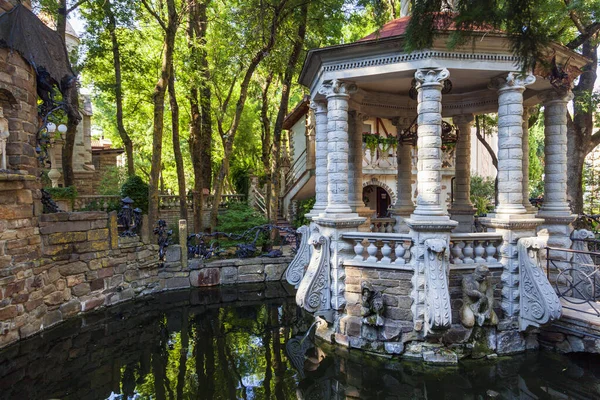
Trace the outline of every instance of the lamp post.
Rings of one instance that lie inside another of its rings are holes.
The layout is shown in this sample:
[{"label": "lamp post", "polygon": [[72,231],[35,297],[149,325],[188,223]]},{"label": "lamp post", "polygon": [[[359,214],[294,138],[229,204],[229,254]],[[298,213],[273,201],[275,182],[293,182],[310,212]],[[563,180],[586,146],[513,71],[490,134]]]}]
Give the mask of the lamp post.
[{"label": "lamp post", "polygon": [[[58,187],[58,183],[61,176],[62,176],[58,168],[57,154],[57,150],[62,146],[64,133],[66,133],[67,129],[66,125],[60,124],[57,128],[56,124],[50,122],[46,125],[46,129],[51,139],[50,139],[52,148],[49,155],[50,155],[51,168],[48,174],[48,176],[52,183],[52,187]],[[60,134],[60,138],[54,138],[53,135],[57,130]]]}]

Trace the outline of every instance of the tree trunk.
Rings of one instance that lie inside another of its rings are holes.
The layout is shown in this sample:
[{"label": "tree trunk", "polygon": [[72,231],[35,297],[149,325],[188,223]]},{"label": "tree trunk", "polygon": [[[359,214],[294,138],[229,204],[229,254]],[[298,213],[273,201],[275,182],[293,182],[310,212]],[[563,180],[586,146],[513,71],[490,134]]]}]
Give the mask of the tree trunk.
[{"label": "tree trunk", "polygon": [[174,65],[171,63],[168,87],[171,111],[172,133],[173,148],[177,174],[180,209],[180,218],[187,220],[187,198],[185,178],[183,159],[181,150],[179,132],[179,108],[176,96],[175,88]]},{"label": "tree trunk", "polygon": [[120,47],[116,33],[116,23],[114,13],[112,9],[112,5],[109,0],[105,0],[104,7],[105,13],[109,21],[107,28],[111,38],[113,57],[113,64],[115,72],[115,92],[116,112],[117,128],[125,149],[127,160],[127,172],[128,176],[135,176],[135,171],[133,153],[133,147],[131,139],[124,126],[123,119],[123,104],[122,85],[121,68]]},{"label": "tree trunk", "polygon": [[[159,190],[158,188],[161,170],[162,152],[162,145],[164,122],[164,107],[165,93],[167,89],[171,64],[172,64],[175,37],[178,25],[178,18],[175,6],[175,0],[167,0],[168,14],[168,22],[166,27],[161,20],[157,19],[160,25],[165,27],[165,39],[160,78],[156,84],[153,95],[153,103],[154,107],[153,118],[153,148],[149,186],[149,220],[152,225],[158,220],[158,202]],[[148,5],[144,0],[144,5]]]},{"label": "tree trunk", "polygon": [[[209,84],[210,75],[206,50],[207,10],[210,0],[198,2],[197,0],[188,0],[189,19],[187,32],[190,51],[191,69],[201,71],[200,79],[192,79],[189,93],[191,116],[189,145],[194,173],[194,191],[195,195],[194,214],[194,226],[195,232],[202,232],[203,228],[202,214],[204,203],[204,187],[210,191],[212,171],[212,128],[210,104],[211,100],[211,90]],[[200,92],[201,98],[197,100]]]},{"label": "tree trunk", "polygon": [[62,156],[63,171],[64,187],[74,186],[73,159],[74,144],[77,131],[77,127],[82,118],[78,108],[79,103],[77,82],[73,81],[71,85],[65,91],[67,114],[67,130],[65,135],[65,139]]},{"label": "tree trunk", "polygon": [[271,156],[271,152],[273,148],[271,141],[272,137],[271,132],[271,124],[268,113],[269,109],[269,97],[268,93],[273,77],[272,71],[267,77],[262,93],[261,120],[262,130],[261,134],[262,154],[261,158],[262,160],[264,170],[268,173],[269,177],[267,183],[266,203],[267,207],[267,218],[272,221],[271,208],[269,207],[271,196],[271,188],[272,184],[270,171],[272,171]]},{"label": "tree trunk", "polygon": [[214,187],[214,195],[213,204],[210,217],[211,225],[211,230],[215,228],[217,224],[218,210],[222,195],[225,178],[228,175],[230,158],[233,150],[233,144],[237,130],[238,129],[248,93],[249,84],[256,69],[260,63],[268,54],[275,44],[276,36],[280,21],[280,15],[287,0],[281,0],[275,8],[271,23],[269,40],[253,57],[247,69],[242,82],[240,85],[239,96],[236,104],[235,111],[231,125],[226,135],[222,136],[224,150],[224,154]]},{"label": "tree trunk", "polygon": [[593,61],[584,68],[584,72],[580,75],[578,85],[573,89],[574,97],[574,117],[568,119],[567,152],[567,176],[569,184],[567,188],[567,195],[573,213],[578,214],[582,213],[584,208],[583,199],[582,174],[585,157],[598,145],[598,138],[593,133],[594,126],[593,119],[593,112],[595,108],[589,98],[593,90],[597,76],[596,67],[598,60],[597,49],[595,43],[596,38],[594,37],[585,41],[582,47],[582,55]]},{"label": "tree trunk", "polygon": [[280,176],[281,164],[281,139],[284,119],[287,114],[289,99],[291,85],[297,63],[303,47],[306,33],[306,26],[309,2],[303,2],[300,11],[300,18],[298,22],[298,29],[297,36],[288,60],[281,88],[282,92],[279,109],[273,132],[273,157],[274,165],[271,171],[270,188],[269,192],[270,198],[270,206],[267,202],[267,206],[270,211],[270,220],[276,224],[279,214],[279,199],[281,188]]}]

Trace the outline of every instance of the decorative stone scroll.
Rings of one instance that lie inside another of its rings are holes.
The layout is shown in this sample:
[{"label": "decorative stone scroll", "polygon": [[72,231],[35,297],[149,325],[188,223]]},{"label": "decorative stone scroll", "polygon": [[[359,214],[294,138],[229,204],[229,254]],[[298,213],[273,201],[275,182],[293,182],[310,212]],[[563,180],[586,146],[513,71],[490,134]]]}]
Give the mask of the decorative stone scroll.
[{"label": "decorative stone scroll", "polygon": [[451,327],[451,311],[448,278],[447,244],[445,240],[441,239],[427,239],[424,243],[426,248],[425,257],[425,335],[435,334]]},{"label": "decorative stone scroll", "polygon": [[324,236],[320,236],[318,240],[313,242],[313,250],[311,259],[307,270],[299,286],[296,296],[296,303],[301,307],[310,312],[326,310],[330,308],[330,239]]},{"label": "decorative stone scroll", "polygon": [[294,258],[289,265],[285,273],[285,277],[287,282],[297,288],[300,284],[305,272],[306,267],[309,265],[310,259],[309,235],[310,236],[309,226],[303,225],[296,230],[301,236],[301,240],[299,248]]},{"label": "decorative stone scroll", "polygon": [[561,317],[562,308],[558,297],[539,264],[538,252],[546,246],[544,240],[536,237],[519,239],[517,246],[520,284],[519,289],[520,306],[519,323],[519,330],[524,331],[530,326],[538,327]]}]

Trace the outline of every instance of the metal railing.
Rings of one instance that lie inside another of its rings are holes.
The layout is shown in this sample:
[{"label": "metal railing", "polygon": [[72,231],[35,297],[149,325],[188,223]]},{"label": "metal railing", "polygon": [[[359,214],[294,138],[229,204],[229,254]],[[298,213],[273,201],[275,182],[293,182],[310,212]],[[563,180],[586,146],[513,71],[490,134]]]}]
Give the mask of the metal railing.
[{"label": "metal railing", "polygon": [[301,176],[304,171],[306,171],[307,161],[307,153],[306,148],[300,155],[293,163],[285,177],[285,184],[287,189],[294,184],[297,179]]},{"label": "metal railing", "polygon": [[[548,279],[553,286],[559,298],[564,299],[563,307],[572,310],[600,317],[600,253],[591,251],[546,247],[546,271]],[[580,306],[588,304],[589,309]]]}]

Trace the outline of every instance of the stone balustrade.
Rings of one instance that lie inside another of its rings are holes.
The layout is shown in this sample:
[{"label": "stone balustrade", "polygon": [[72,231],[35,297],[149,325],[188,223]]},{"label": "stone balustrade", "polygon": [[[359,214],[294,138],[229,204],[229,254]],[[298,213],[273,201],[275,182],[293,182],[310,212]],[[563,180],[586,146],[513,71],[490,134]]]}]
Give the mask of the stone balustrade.
[{"label": "stone balustrade", "polygon": [[395,218],[371,218],[370,232],[387,233],[393,233],[396,222]]},{"label": "stone balustrade", "polygon": [[502,235],[494,233],[461,233],[459,234],[452,234],[450,238],[450,264],[455,266],[473,264],[499,264],[499,248],[502,243]]},{"label": "stone balustrade", "polygon": [[374,150],[367,147],[366,143],[362,143],[363,157],[362,165],[364,173],[374,170],[384,170],[395,173],[397,168],[397,161],[395,156],[396,152],[396,148],[392,146],[381,143],[378,144],[376,149]]},{"label": "stone balustrade", "polygon": [[352,243],[354,254],[353,258],[344,262],[344,265],[370,267],[394,269],[411,269],[409,266],[412,255],[411,249],[413,244],[412,238],[408,235],[402,235],[390,233],[371,233],[353,232],[342,234],[343,239]]}]

